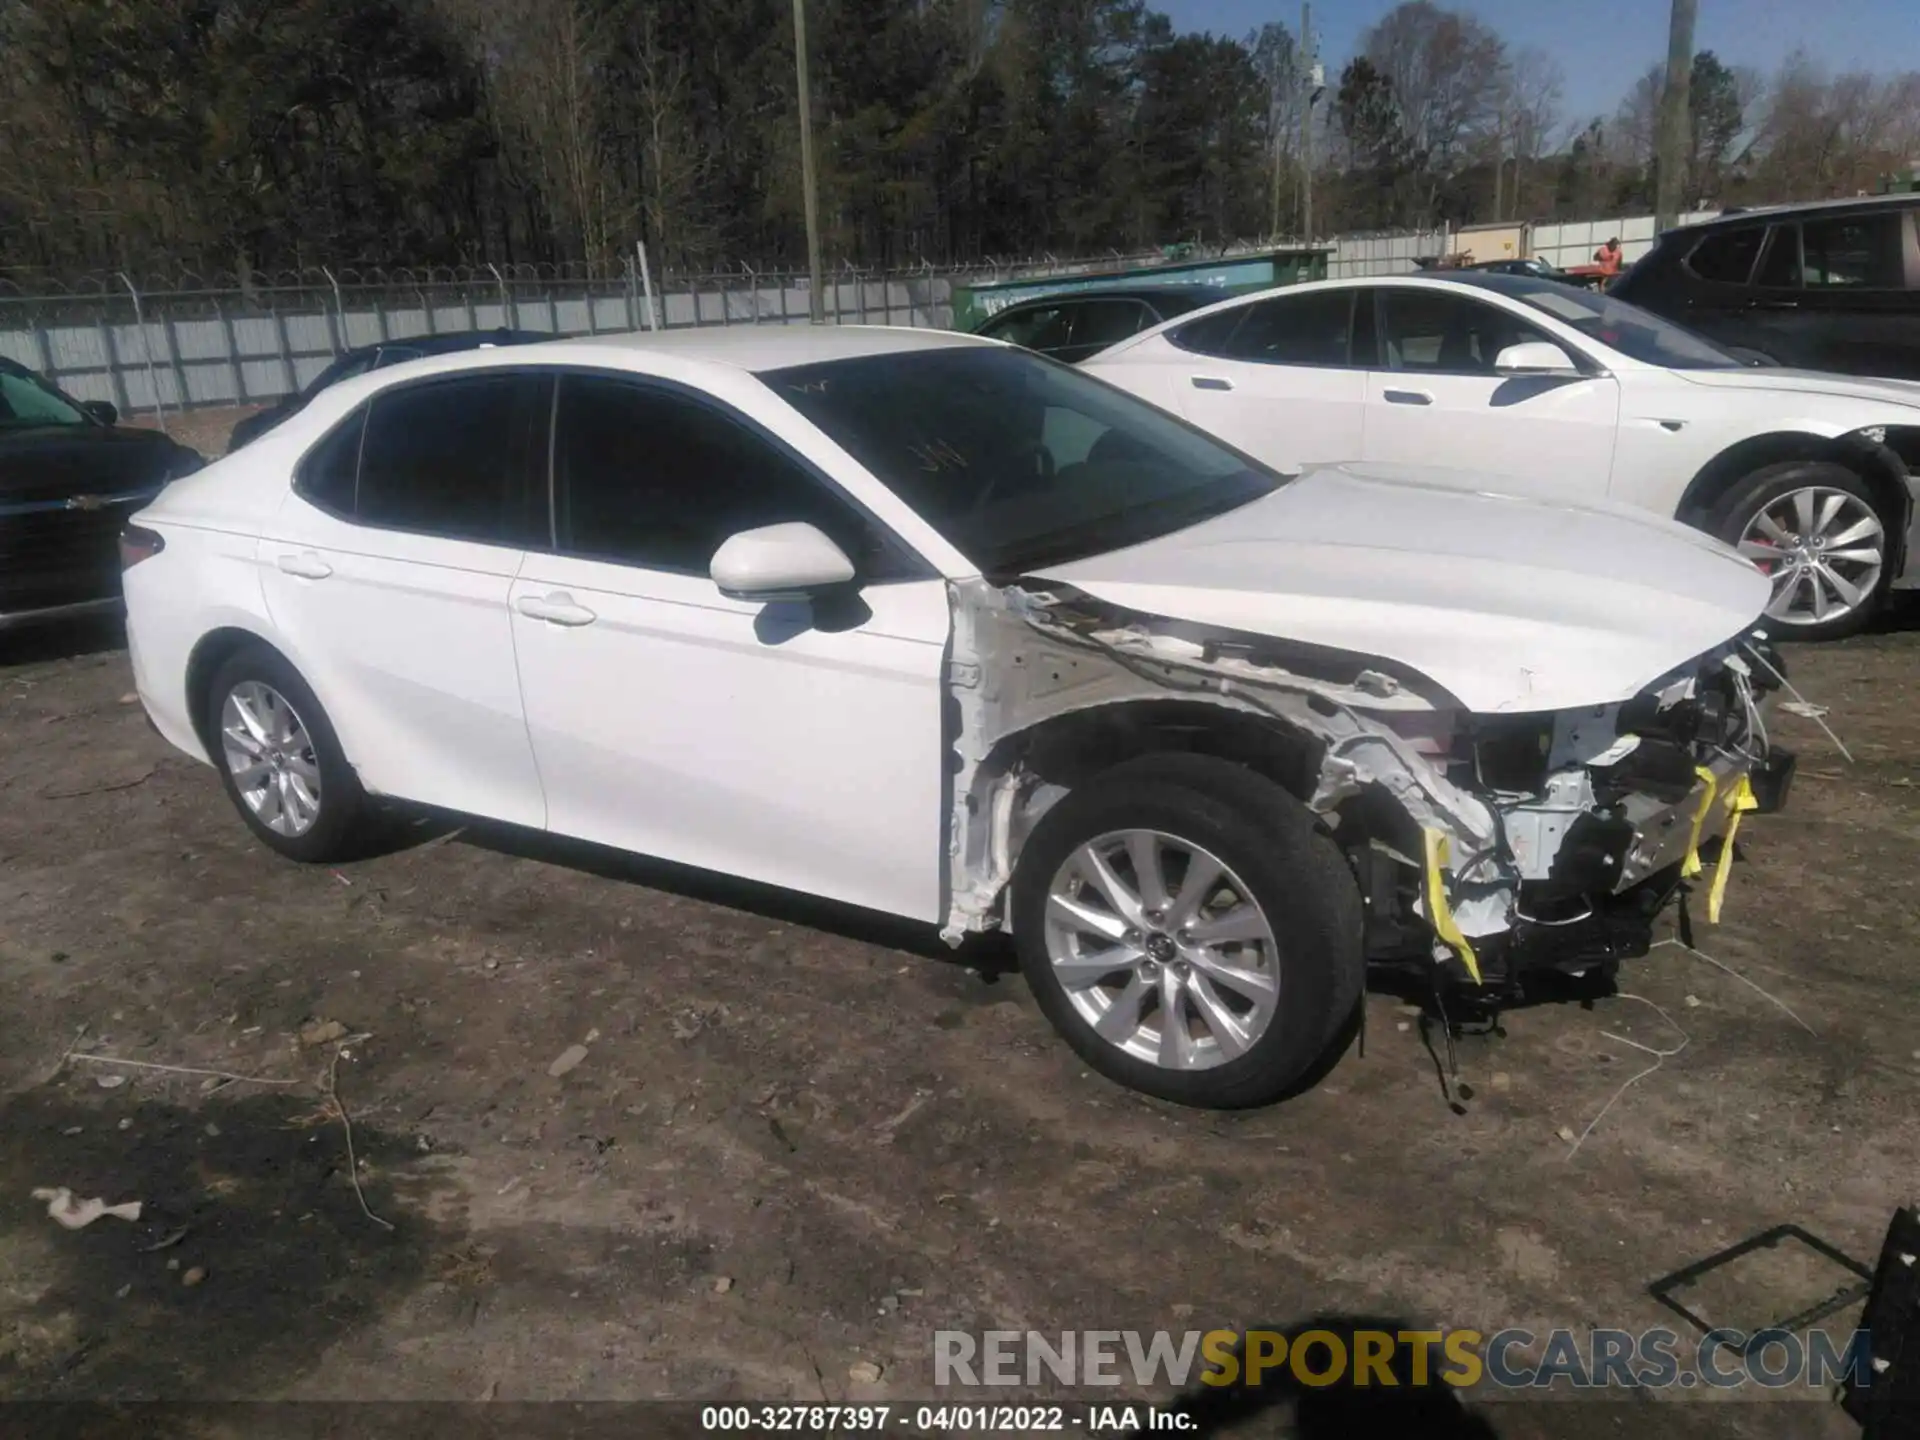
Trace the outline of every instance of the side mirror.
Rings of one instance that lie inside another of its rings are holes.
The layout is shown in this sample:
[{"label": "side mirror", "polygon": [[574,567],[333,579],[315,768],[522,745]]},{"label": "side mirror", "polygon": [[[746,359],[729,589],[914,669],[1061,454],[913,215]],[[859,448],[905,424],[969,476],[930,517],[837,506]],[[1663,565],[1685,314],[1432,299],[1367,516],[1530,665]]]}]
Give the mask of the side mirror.
[{"label": "side mirror", "polygon": [[1494,370],[1501,374],[1529,374],[1574,375],[1580,373],[1571,358],[1559,345],[1544,341],[1533,341],[1508,346],[1499,352],[1495,359]]},{"label": "side mirror", "polygon": [[101,400],[83,402],[81,408],[86,414],[100,423],[109,426],[115,425],[120,417],[117,408],[112,402]]},{"label": "side mirror", "polygon": [[842,550],[814,525],[791,521],[732,534],[717,550],[710,564],[710,577],[727,598],[762,603],[805,601],[855,580],[855,566]]}]

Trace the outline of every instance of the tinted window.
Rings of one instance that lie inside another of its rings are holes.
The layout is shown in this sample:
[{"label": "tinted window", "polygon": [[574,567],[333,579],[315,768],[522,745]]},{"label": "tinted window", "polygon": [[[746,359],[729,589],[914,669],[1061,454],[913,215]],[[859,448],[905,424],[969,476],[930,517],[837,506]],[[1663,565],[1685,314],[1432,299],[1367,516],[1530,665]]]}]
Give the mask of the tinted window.
[{"label": "tinted window", "polygon": [[362,449],[355,514],[363,523],[491,543],[527,543],[528,487],[524,484],[528,443],[543,414],[539,408],[550,381],[536,376],[494,373],[400,388],[381,394],[372,402]]},{"label": "tinted window", "polygon": [[1242,321],[1217,353],[1227,358],[1256,363],[1310,366],[1344,366],[1350,363],[1351,325],[1355,293],[1350,290],[1331,290],[1261,300],[1244,307]]},{"label": "tinted window", "polygon": [[1711,232],[1698,243],[1688,257],[1686,266],[1701,279],[1717,283],[1744,284],[1749,278],[1765,232],[1761,227],[1754,226]]},{"label": "tinted window", "polygon": [[50,426],[83,426],[89,423],[87,417],[73,404],[33,375],[0,368],[0,428],[27,428]]},{"label": "tinted window", "polygon": [[1072,342],[1076,348],[1105,348],[1133,336],[1153,322],[1152,316],[1139,302],[1131,300],[1099,300],[1086,302],[1076,307],[1072,325]]},{"label": "tinted window", "polygon": [[1002,574],[1120,548],[1226,512],[1284,483],[1279,476],[1165,412],[1077,371],[1017,351],[968,346],[846,360],[767,373],[764,382],[835,440],[983,571]]},{"label": "tinted window", "polygon": [[569,553],[676,573],[705,575],[720,544],[738,531],[794,521],[813,523],[848,553],[863,580],[878,581],[922,576],[925,568],[830,488],[830,484],[769,437],[716,407],[673,390],[610,377],[562,376],[554,444],[555,506],[560,549]]},{"label": "tinted window", "polygon": [[1377,291],[1381,336],[1388,366],[1396,370],[1465,374],[1494,374],[1494,362],[1502,349],[1522,342],[1551,341],[1550,337],[1506,311],[1472,298],[1439,290],[1386,287]]},{"label": "tinted window", "polygon": [[1179,348],[1206,355],[1225,356],[1228,342],[1245,317],[1245,307],[1237,307],[1209,315],[1168,333],[1167,338]]},{"label": "tinted window", "polygon": [[1802,220],[1803,282],[1809,287],[1888,289],[1902,289],[1901,216],[1895,211],[1874,214]]},{"label": "tinted window", "polygon": [[1028,349],[1043,351],[1065,347],[1069,342],[1069,310],[1062,305],[1017,311],[998,318],[983,327],[981,333]]},{"label": "tinted window", "polygon": [[1765,254],[1754,280],[1755,285],[1766,288],[1798,288],[1801,282],[1801,272],[1798,227],[1792,224],[1773,226]]},{"label": "tinted window", "polygon": [[310,501],[342,517],[352,518],[355,508],[355,493],[361,444],[367,412],[364,406],[333,430],[303,458],[298,469],[296,490]]},{"label": "tinted window", "polygon": [[421,358],[426,352],[416,348],[401,346],[383,347],[378,351],[377,365],[382,368]]}]

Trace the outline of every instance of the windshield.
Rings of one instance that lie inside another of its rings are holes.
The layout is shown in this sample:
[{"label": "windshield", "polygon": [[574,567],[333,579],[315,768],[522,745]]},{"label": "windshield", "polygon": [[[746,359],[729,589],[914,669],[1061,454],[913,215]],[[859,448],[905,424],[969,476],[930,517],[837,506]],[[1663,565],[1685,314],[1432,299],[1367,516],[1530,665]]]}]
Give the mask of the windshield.
[{"label": "windshield", "polygon": [[989,576],[1064,562],[1146,541],[1242,505],[1284,483],[1282,477],[1188,425],[1102,382],[1036,355],[997,346],[964,346],[829,362],[764,373],[762,380],[870,470],[973,563]]},{"label": "windshield", "polygon": [[78,406],[51,386],[29,372],[0,367],[0,429],[20,429],[53,426],[82,426],[92,423]]},{"label": "windshield", "polygon": [[1577,329],[1583,335],[1643,363],[1677,369],[1743,369],[1740,361],[1701,337],[1636,306],[1599,294],[1556,284],[1549,288],[1519,292],[1516,297],[1535,309]]}]

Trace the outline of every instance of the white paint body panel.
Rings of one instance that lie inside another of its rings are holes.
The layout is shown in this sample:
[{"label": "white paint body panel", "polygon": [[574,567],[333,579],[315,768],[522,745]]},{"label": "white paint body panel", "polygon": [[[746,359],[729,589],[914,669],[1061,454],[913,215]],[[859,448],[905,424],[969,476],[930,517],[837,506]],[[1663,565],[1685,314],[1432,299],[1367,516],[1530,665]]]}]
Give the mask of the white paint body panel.
[{"label": "white paint body panel", "polygon": [[1249,506],[1162,539],[1044,572],[1105,600],[1153,614],[1388,658],[1426,674],[1476,713],[1545,711],[1618,701],[1752,624],[1769,594],[1769,582],[1732,550],[1686,527],[1619,507],[1582,507],[1476,489],[1474,477],[1357,466],[1316,469]]},{"label": "white paint body panel", "polygon": [[667,574],[569,557],[529,554],[513,600],[564,593],[596,618],[572,627],[514,613],[513,622],[529,729],[548,803],[548,826],[556,832],[930,921],[942,916],[939,857],[943,849],[941,684],[949,618],[945,584],[936,580],[869,587],[862,595],[873,618],[841,634],[814,629],[805,604],[759,605],[729,600],[705,577]]}]

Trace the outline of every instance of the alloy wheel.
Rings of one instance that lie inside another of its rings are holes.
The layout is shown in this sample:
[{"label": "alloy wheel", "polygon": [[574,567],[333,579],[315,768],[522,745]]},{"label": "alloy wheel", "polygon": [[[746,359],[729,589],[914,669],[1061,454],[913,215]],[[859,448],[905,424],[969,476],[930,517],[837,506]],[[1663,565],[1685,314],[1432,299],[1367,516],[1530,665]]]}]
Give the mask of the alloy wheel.
[{"label": "alloy wheel", "polygon": [[1807,626],[1841,619],[1868,603],[1877,591],[1885,562],[1886,540],[1883,524],[1868,502],[1845,490],[1811,485],[1790,491],[1766,503],[1750,520],[1738,544],[1739,552],[1769,576],[1774,589],[1765,614],[1785,624]]},{"label": "alloy wheel", "polygon": [[1135,1058],[1172,1070],[1202,1070],[1229,1062],[1253,1047],[1272,1024],[1279,996],[1278,954],[1272,925],[1246,888],[1222,861],[1198,846],[1161,831],[1138,829],[1104,834],[1081,845],[1062,863],[1049,886],[1045,942],[1054,973],[1077,1015],[1104,1041]]},{"label": "alloy wheel", "polygon": [[319,819],[321,803],[321,775],[313,743],[301,718],[282,694],[263,682],[249,681],[234,686],[223,703],[220,724],[224,759],[241,800],[269,831],[292,838],[307,833]]}]

